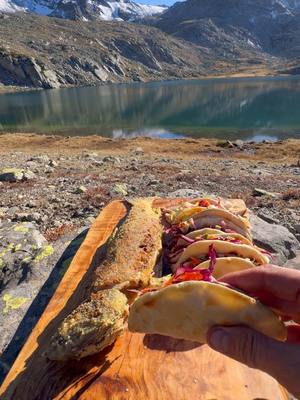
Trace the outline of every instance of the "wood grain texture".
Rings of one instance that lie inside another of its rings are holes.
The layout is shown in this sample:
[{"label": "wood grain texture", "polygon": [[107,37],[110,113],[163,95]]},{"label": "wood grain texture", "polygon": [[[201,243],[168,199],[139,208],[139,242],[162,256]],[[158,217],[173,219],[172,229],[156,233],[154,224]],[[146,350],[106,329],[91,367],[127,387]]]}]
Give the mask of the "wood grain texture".
[{"label": "wood grain texture", "polygon": [[[91,272],[103,253],[103,246],[119,222],[126,214],[126,207],[121,201],[113,201],[103,210],[93,225],[51,300],[19,355],[0,389],[1,400],[46,400],[50,399],[61,400],[98,400],[102,399],[117,400],[174,400],[236,400],[286,400],[287,395],[274,379],[261,372],[248,368],[213,351],[206,346],[155,335],[143,335],[126,332],[111,346],[100,353],[82,360],[64,363],[52,362],[42,356],[50,337],[62,319],[77,305],[83,300],[86,294]],[[169,201],[159,200],[154,203],[158,206],[171,206]]]}]

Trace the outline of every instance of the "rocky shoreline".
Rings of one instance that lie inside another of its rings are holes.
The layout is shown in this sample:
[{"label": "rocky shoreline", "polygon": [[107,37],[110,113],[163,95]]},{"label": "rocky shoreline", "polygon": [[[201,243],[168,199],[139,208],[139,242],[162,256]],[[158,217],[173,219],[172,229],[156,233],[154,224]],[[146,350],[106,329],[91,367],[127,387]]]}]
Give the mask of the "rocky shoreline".
[{"label": "rocky shoreline", "polygon": [[[278,262],[284,264],[288,258],[294,258],[299,248],[300,236],[300,140],[293,139],[273,143],[269,142],[259,143],[238,141],[234,142],[203,139],[158,140],[147,138],[113,140],[96,136],[84,137],[69,137],[13,134],[0,136],[0,291],[0,325],[5,326],[0,345],[0,351],[5,351],[1,366],[3,376],[7,371],[25,336],[41,311],[30,311],[31,320],[24,325],[24,330],[15,334],[19,324],[43,285],[53,274],[55,264],[57,278],[61,277],[70,262],[76,247],[73,240],[90,226],[103,207],[112,199],[139,196],[182,197],[208,194],[232,198],[237,197],[244,199],[253,213],[254,234],[257,240],[279,254]],[[56,285],[52,282],[42,294],[41,304],[45,306]],[[13,337],[15,347],[4,350]],[[293,260],[293,267],[300,267],[300,262]],[[84,232],[77,241],[78,246],[84,237]],[[73,242],[72,251],[65,251]]]}]

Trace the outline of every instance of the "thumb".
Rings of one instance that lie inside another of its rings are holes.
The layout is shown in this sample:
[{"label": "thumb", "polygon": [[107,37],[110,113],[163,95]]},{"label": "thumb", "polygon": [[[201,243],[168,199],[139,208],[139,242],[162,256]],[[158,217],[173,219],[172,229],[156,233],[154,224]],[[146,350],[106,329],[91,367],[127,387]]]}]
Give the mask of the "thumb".
[{"label": "thumb", "polygon": [[274,358],[274,340],[267,337],[259,333],[252,329],[245,327],[216,327],[211,329],[208,335],[208,342],[211,348],[253,368],[262,369],[264,370],[270,366],[266,362],[266,358],[270,356],[271,351]]},{"label": "thumb", "polygon": [[208,333],[207,340],[210,347],[215,350],[253,368],[259,369],[271,375],[276,379],[292,393],[298,397],[300,394],[300,388],[299,377],[297,377],[300,366],[300,345],[279,342],[264,335],[252,329],[245,327],[214,327]]}]

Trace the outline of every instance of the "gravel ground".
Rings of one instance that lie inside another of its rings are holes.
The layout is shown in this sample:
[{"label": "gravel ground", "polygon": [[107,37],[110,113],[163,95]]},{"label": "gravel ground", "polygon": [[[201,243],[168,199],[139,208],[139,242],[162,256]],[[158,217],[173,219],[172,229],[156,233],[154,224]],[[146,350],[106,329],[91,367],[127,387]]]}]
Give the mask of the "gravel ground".
[{"label": "gravel ground", "polygon": [[[0,136],[0,171],[4,168],[13,168],[33,172],[31,179],[18,182],[0,182],[0,220],[25,221],[35,221],[39,229],[50,242],[54,241],[61,235],[74,231],[83,226],[89,225],[108,201],[114,198],[122,198],[126,196],[168,196],[174,191],[193,188],[202,192],[227,197],[239,197],[244,199],[249,207],[263,218],[285,225],[294,234],[300,235],[300,141],[295,140],[272,144],[268,143],[256,144],[221,142],[205,140],[164,140],[160,141],[148,139],[114,141],[107,139],[97,142],[95,137],[65,140],[52,137],[48,139],[44,136],[44,143],[36,143],[40,138],[33,135],[31,143],[25,135],[23,151],[13,150],[21,144],[13,143],[13,135]],[[271,193],[256,192],[257,188]]]}]

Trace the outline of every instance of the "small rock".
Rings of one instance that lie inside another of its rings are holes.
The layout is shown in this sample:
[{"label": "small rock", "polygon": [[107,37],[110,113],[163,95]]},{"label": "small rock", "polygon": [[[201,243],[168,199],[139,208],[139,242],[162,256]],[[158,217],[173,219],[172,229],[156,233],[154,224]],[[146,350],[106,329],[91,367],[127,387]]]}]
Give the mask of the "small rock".
[{"label": "small rock", "polygon": [[83,186],[78,187],[75,192],[77,194],[81,194],[87,192],[87,188],[86,187],[82,185]]},{"label": "small rock", "polygon": [[93,158],[98,157],[98,154],[94,152],[90,153],[88,153],[84,154],[84,158],[89,159],[95,159]]},{"label": "small rock", "polygon": [[15,214],[13,219],[16,221],[25,222],[37,222],[37,223],[41,222],[45,219],[46,215],[42,218],[41,214],[40,214],[36,212],[32,213],[32,214],[24,212],[20,212]]},{"label": "small rock", "polygon": [[300,224],[296,224],[294,227],[294,228],[298,235],[299,233],[300,235]]},{"label": "small rock", "polygon": [[149,181],[149,185],[156,185],[160,183],[160,181],[156,179],[153,179]]},{"label": "small rock", "polygon": [[40,222],[42,222],[46,220],[47,218],[47,216],[45,215],[42,217],[40,213],[36,212],[35,212],[31,214],[30,217],[29,221]]},{"label": "small rock", "polygon": [[279,194],[277,193],[269,192],[265,190],[257,188],[256,187],[253,191],[252,195],[256,197],[265,196],[267,196],[275,198],[279,198]]},{"label": "small rock", "polygon": [[37,207],[37,203],[34,201],[30,200],[27,204],[26,202],[26,207],[33,208]]},{"label": "small rock", "polygon": [[54,160],[50,160],[48,165],[51,167],[57,167],[58,165],[58,163]]},{"label": "small rock", "polygon": [[12,207],[11,207],[7,210],[7,214],[11,216],[13,216],[15,213],[19,211],[19,208],[16,206]]},{"label": "small rock", "polygon": [[95,207],[91,205],[89,205],[83,208],[85,209],[82,211],[89,212],[93,212],[95,209]]},{"label": "small rock", "polygon": [[119,194],[126,196],[128,194],[127,185],[122,183],[118,184],[116,184],[113,189],[113,192]]},{"label": "small rock", "polygon": [[62,222],[57,220],[55,220],[52,222],[52,226],[55,227],[61,227],[62,226]]},{"label": "small rock", "polygon": [[23,171],[24,170],[13,168],[5,168],[0,171],[0,181],[9,182],[13,182],[22,181],[24,176]]},{"label": "small rock", "polygon": [[8,211],[9,209],[9,207],[3,206],[5,207],[0,207],[0,213],[4,213]]},{"label": "small rock", "polygon": [[23,173],[23,179],[26,180],[34,179],[36,176],[32,171],[27,169],[27,171],[26,169]]},{"label": "small rock", "polygon": [[134,149],[134,154],[139,155],[140,154],[144,154],[144,151],[142,147],[138,147]]},{"label": "small rock", "polygon": [[50,174],[54,172],[54,168],[50,167],[51,166],[46,166],[45,170],[44,170],[46,174]]},{"label": "small rock", "polygon": [[235,141],[234,144],[235,146],[241,149],[244,147],[244,141],[239,139]]},{"label": "small rock", "polygon": [[104,164],[103,161],[95,160],[93,161],[93,165],[98,166],[102,166]]},{"label": "small rock", "polygon": [[109,156],[107,156],[103,158],[103,162],[110,162],[118,164],[122,163],[121,162],[121,161],[119,157]]},{"label": "small rock", "polygon": [[233,148],[236,146],[230,141],[223,142],[223,141],[217,144],[218,147],[229,148]]},{"label": "small rock", "polygon": [[33,161],[27,161],[26,164],[30,169],[37,170],[39,168],[38,163],[37,163]]},{"label": "small rock", "polygon": [[40,164],[48,164],[50,160],[48,156],[46,155],[39,155],[31,157],[28,161],[34,161]]}]

